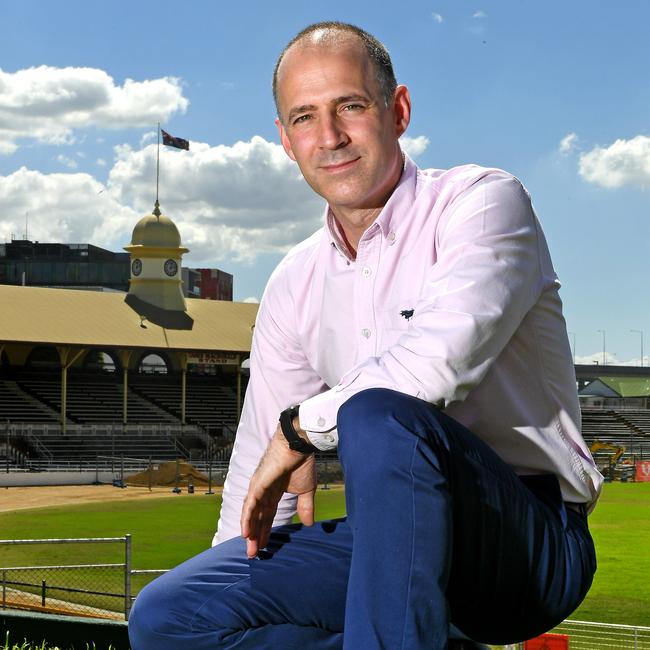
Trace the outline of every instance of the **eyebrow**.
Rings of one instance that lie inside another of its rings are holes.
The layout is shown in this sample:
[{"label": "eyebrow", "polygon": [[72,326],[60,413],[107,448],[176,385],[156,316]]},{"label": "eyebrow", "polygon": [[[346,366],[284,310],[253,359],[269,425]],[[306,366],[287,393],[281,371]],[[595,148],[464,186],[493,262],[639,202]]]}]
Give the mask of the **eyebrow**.
[{"label": "eyebrow", "polygon": [[316,105],[303,105],[301,106],[295,107],[291,109],[287,117],[287,121],[292,121],[295,116],[303,113],[312,111],[316,110]]},{"label": "eyebrow", "polygon": [[[329,103],[332,105],[337,105],[348,102],[355,101],[359,101],[370,102],[371,100],[366,96],[358,94],[352,94],[350,95],[345,95],[334,98]],[[287,121],[291,121],[298,115],[317,110],[316,106],[312,104],[306,104],[291,109],[287,117]]]}]

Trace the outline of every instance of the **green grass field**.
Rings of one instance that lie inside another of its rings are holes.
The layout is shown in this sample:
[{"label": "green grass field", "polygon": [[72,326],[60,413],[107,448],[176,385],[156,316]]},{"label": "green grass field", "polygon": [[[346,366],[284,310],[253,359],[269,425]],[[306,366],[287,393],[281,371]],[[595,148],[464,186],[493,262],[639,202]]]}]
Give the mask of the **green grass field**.
[{"label": "green grass field", "polygon": [[[217,521],[220,497],[197,494],[175,498],[153,498],[149,500],[111,502],[64,507],[55,507],[0,513],[0,537],[7,539],[60,537],[86,537],[119,536],[130,532],[133,537],[133,567],[139,569],[169,568],[205,549],[209,544]],[[572,619],[650,626],[650,552],[650,484],[606,484],[602,499],[589,521],[597,547],[599,567],[591,592],[584,603],[573,615]],[[114,546],[87,545],[71,547],[49,546],[0,547],[0,566],[114,562],[122,561],[121,548]],[[319,490],[317,496],[317,515],[320,520],[344,514],[343,492],[339,488],[328,491]],[[135,592],[148,579],[142,578],[134,582]]]}]

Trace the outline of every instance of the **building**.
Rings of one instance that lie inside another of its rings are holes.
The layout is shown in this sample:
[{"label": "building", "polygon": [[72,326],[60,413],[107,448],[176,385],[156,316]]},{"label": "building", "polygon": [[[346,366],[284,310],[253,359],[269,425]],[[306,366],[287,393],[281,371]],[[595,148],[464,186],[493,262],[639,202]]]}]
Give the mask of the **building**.
[{"label": "building", "polygon": [[121,252],[117,253],[89,244],[40,243],[27,240],[14,240],[8,243],[0,244],[0,284],[68,288],[90,288],[102,290],[127,291],[129,287],[129,254]]},{"label": "building", "polygon": [[209,269],[205,268],[197,269],[183,268],[182,272],[183,290],[185,297],[201,298],[204,299],[233,301],[233,275],[217,269]]},{"label": "building", "polygon": [[[128,252],[115,252],[90,244],[43,243],[29,240],[14,240],[0,245],[0,284],[128,292],[129,288],[130,270],[130,257]],[[204,268],[199,269],[181,268],[182,291],[184,297],[233,301],[233,276],[221,270]]]}]

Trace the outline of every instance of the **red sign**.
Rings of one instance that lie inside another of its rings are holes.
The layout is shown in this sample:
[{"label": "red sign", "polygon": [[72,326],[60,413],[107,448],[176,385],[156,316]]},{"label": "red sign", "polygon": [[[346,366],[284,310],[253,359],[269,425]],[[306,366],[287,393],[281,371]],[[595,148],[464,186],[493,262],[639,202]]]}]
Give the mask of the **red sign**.
[{"label": "red sign", "polygon": [[636,471],[635,474],[635,481],[642,482],[650,482],[650,461],[636,461],[635,466]]},{"label": "red sign", "polygon": [[524,643],[524,650],[569,650],[569,636],[561,634],[543,634],[542,636],[529,640]]}]

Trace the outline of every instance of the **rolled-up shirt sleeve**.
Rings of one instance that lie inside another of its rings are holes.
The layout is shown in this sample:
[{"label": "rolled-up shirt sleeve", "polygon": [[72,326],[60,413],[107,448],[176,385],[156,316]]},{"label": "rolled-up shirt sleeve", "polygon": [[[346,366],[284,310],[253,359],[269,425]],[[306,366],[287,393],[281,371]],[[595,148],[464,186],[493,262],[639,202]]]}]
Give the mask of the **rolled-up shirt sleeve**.
[{"label": "rolled-up shirt sleeve", "polygon": [[331,449],[337,445],[336,416],[341,405],[360,390],[378,387],[388,388],[418,397],[444,408],[452,402],[462,400],[479,384],[547,285],[555,281],[555,277],[545,277],[540,260],[540,230],[528,194],[518,181],[506,173],[492,173],[471,184],[445,206],[436,235],[436,260],[429,270],[406,331],[397,342],[379,355],[365,359],[345,373],[337,385],[302,402],[300,409],[300,423],[314,445],[320,449]]}]

